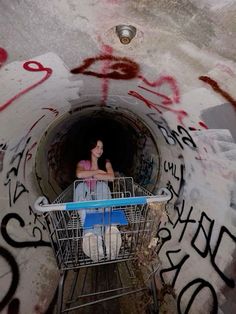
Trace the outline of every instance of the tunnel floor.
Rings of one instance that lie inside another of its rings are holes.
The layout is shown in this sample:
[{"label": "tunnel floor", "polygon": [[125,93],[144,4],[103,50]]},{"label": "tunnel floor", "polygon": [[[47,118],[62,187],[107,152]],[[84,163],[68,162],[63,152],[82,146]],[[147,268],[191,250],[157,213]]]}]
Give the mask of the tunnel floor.
[{"label": "tunnel floor", "polygon": [[[93,267],[83,268],[78,271],[69,271],[65,282],[64,293],[64,304],[71,308],[82,304],[91,302],[114,296],[117,294],[134,291],[134,290],[143,289],[142,291],[125,295],[124,296],[101,302],[96,304],[83,307],[79,309],[71,310],[65,313],[78,314],[89,314],[93,313],[116,314],[132,314],[157,313],[150,310],[150,307],[153,303],[153,299],[150,290],[145,285],[140,271],[138,271],[134,264],[129,262],[130,263],[114,263],[106,265]],[[123,289],[116,292],[111,291],[116,289]],[[83,295],[90,295],[85,297],[80,297]],[[69,300],[75,301],[70,303]],[[100,293],[105,291],[107,293]]]}]

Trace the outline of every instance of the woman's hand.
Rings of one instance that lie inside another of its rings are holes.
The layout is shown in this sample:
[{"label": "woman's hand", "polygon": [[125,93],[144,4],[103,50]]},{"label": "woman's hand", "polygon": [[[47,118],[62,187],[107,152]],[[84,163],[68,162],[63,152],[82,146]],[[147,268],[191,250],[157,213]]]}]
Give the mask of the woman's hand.
[{"label": "woman's hand", "polygon": [[94,175],[98,175],[101,174],[99,175],[107,174],[107,172],[103,170],[98,169],[96,174]]}]

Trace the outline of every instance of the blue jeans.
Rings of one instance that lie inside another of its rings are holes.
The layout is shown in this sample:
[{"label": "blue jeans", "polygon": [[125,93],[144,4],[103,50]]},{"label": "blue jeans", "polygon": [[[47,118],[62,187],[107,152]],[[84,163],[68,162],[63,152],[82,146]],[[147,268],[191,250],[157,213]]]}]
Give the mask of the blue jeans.
[{"label": "blue jeans", "polygon": [[[96,184],[93,190],[91,190],[89,185],[86,181],[78,184],[75,189],[74,196],[74,201],[85,201],[94,200],[111,199],[111,193],[110,188],[109,188],[107,183],[103,181],[96,181]],[[81,221],[83,227],[85,219],[87,212],[92,213],[92,212],[96,213],[100,212],[104,212],[104,209],[100,208],[101,209],[88,209],[90,210],[83,209],[79,210],[79,214]],[[91,232],[97,235],[102,235],[102,232],[101,227],[95,227],[91,229],[84,229],[84,234]]]}]

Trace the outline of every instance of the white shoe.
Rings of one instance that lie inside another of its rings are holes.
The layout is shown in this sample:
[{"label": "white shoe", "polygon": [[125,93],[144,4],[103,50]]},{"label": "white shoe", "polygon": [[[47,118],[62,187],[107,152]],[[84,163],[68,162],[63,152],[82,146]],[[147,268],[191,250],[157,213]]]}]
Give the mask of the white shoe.
[{"label": "white shoe", "polygon": [[83,250],[86,255],[91,258],[92,261],[97,262],[102,259],[104,258],[104,253],[102,243],[102,237],[94,234],[94,233],[90,232],[92,233],[88,233],[83,236]]},{"label": "white shoe", "polygon": [[105,240],[106,252],[108,259],[114,260],[115,259],[118,257],[120,248],[122,242],[120,233],[117,227],[113,226],[106,228],[105,236]]}]

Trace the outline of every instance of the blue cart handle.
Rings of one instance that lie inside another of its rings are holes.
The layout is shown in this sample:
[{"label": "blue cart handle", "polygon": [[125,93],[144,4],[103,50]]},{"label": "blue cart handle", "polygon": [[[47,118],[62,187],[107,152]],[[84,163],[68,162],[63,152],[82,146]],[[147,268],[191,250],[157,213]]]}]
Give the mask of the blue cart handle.
[{"label": "blue cart handle", "polygon": [[158,202],[158,203],[163,202],[168,202],[171,198],[171,194],[169,190],[165,188],[161,188],[158,192],[160,193],[159,195],[147,196],[130,197],[124,198],[117,198],[101,200],[94,200],[75,202],[48,204],[47,197],[41,196],[35,201],[34,206],[35,210],[42,213],[51,211],[74,210],[86,209],[99,208],[115,207],[120,206],[139,205],[143,205]]}]

